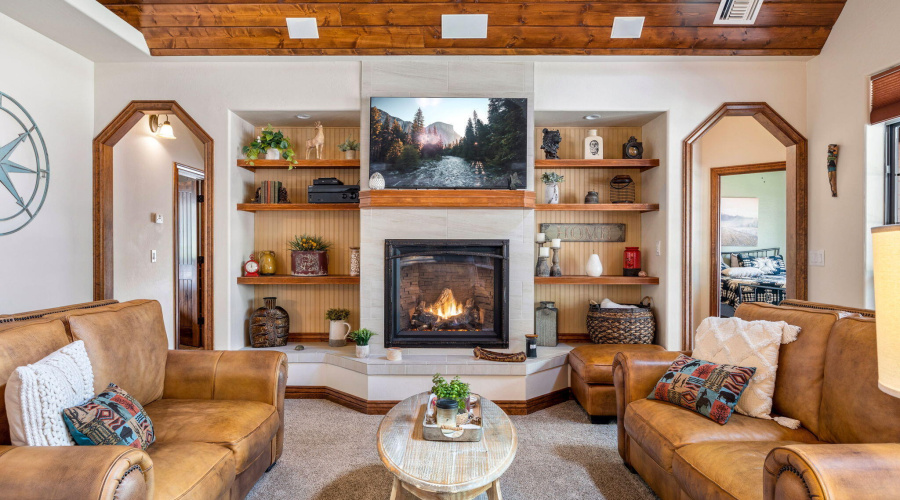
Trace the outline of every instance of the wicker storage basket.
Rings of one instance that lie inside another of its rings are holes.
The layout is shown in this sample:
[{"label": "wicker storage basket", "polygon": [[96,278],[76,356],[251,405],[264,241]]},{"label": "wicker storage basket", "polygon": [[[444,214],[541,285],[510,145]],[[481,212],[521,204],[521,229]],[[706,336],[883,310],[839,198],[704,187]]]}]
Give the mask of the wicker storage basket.
[{"label": "wicker storage basket", "polygon": [[629,175],[616,175],[610,182],[610,198],[612,203],[634,203],[636,198],[635,193],[635,183]]},{"label": "wicker storage basket", "polygon": [[636,309],[626,308],[603,308],[592,299],[587,316],[587,328],[591,341],[597,344],[651,344],[655,336],[655,319],[651,309],[652,302],[649,297],[645,297]]}]

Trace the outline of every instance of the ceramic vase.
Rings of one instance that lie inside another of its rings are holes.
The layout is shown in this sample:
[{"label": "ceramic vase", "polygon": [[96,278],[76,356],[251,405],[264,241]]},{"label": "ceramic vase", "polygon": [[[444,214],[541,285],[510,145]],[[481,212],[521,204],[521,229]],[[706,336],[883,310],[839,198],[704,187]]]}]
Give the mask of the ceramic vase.
[{"label": "ceramic vase", "polygon": [[323,276],[327,275],[328,263],[328,258],[327,251],[300,251],[294,250],[291,255],[292,275],[297,276]]},{"label": "ceramic vase", "polygon": [[350,276],[360,276],[360,251],[359,247],[350,247]]},{"label": "ceramic vase", "polygon": [[359,358],[366,358],[369,356],[370,350],[370,346],[368,345],[357,345],[356,348],[356,357]]},{"label": "ceramic vase", "polygon": [[535,312],[535,332],[537,336],[537,346],[556,346],[558,343],[558,335],[557,331],[558,323],[558,310],[553,301],[541,301],[540,305]]},{"label": "ceramic vase", "polygon": [[559,186],[557,182],[552,184],[547,184],[545,187],[545,203],[550,204],[559,204]]},{"label": "ceramic vase", "polygon": [[593,277],[598,277],[602,275],[603,271],[603,267],[600,258],[598,254],[590,255],[586,265],[586,275]]},{"label": "ceramic vase", "polygon": [[277,160],[281,159],[281,154],[279,150],[275,148],[268,148],[266,152],[266,160]]},{"label": "ceramic vase", "polygon": [[275,275],[277,266],[276,265],[275,252],[268,250],[270,251],[260,251],[257,256],[259,264],[259,274],[265,276]]},{"label": "ceramic vase", "polygon": [[352,160],[356,158],[356,151],[352,150],[346,150],[348,151],[344,151],[344,158],[347,160]]},{"label": "ceramic vase", "polygon": [[597,135],[597,129],[591,129],[588,133],[588,137],[585,138],[584,143],[584,159],[603,159],[603,138]]},{"label": "ceramic vase", "polygon": [[346,345],[346,337],[352,328],[350,324],[346,322],[338,320],[331,320],[329,328],[329,346],[334,347],[341,347]]},{"label": "ceramic vase", "polygon": [[250,334],[251,346],[255,348],[259,348],[285,346],[288,340],[289,326],[290,319],[288,313],[281,307],[276,305],[276,297],[264,297],[265,306],[257,309],[250,318]]},{"label": "ceramic vase", "polygon": [[369,183],[369,188],[372,190],[384,190],[386,185],[384,177],[380,173],[376,172],[370,176]]}]

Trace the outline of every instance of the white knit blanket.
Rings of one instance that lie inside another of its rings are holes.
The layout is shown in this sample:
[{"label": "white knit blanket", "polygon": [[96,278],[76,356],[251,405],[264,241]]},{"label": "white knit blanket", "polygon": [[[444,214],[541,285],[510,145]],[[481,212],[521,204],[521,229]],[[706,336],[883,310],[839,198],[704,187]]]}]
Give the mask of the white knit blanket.
[{"label": "white knit blanket", "polygon": [[[63,347],[34,364],[18,367],[13,377],[19,377],[18,404],[21,416],[10,416],[13,442],[31,446],[66,446],[75,444],[69,433],[62,417],[62,410],[80,404],[93,397],[93,376],[91,364],[82,341],[77,341]],[[10,398],[17,395],[7,394],[7,408],[10,409]],[[21,427],[16,425],[15,421],[21,422]]]},{"label": "white knit blanket", "polygon": [[[790,325],[783,321],[776,322],[764,321],[746,321],[739,318],[719,318],[711,317],[704,320],[697,330],[692,357],[717,363],[758,368],[736,405],[736,410],[742,414],[765,419],[774,419],[771,415],[777,370],[780,345],[795,341],[800,331],[799,327]],[[796,429],[801,425],[799,421],[785,417],[773,417],[782,426]]]}]

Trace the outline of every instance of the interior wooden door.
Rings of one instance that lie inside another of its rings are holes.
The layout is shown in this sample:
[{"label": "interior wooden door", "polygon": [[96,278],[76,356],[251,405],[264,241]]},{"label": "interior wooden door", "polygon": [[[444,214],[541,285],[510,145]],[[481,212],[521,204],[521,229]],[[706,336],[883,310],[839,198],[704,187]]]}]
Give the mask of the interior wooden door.
[{"label": "interior wooden door", "polygon": [[176,326],[180,346],[198,348],[203,348],[201,330],[202,319],[200,315],[202,294],[201,271],[202,260],[199,255],[200,197],[202,178],[198,178],[201,174],[197,171],[176,164],[175,234],[176,316]]}]

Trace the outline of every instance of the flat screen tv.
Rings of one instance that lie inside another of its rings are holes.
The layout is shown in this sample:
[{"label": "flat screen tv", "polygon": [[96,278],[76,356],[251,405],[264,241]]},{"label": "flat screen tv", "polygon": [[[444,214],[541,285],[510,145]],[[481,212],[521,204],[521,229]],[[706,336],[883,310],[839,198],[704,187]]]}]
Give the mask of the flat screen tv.
[{"label": "flat screen tv", "polygon": [[372,97],[370,105],[370,174],[379,173],[384,177],[386,188],[427,189],[509,189],[512,182],[515,188],[523,189],[526,184],[527,132],[527,98],[434,98]]}]

